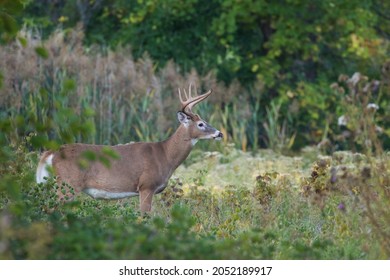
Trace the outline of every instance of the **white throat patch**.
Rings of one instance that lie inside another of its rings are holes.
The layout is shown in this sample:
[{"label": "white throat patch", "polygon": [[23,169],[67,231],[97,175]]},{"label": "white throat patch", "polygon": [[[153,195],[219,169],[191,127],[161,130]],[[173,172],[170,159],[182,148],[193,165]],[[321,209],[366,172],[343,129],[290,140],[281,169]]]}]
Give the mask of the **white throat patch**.
[{"label": "white throat patch", "polygon": [[191,139],[191,143],[193,147],[196,143],[197,143],[199,139]]}]

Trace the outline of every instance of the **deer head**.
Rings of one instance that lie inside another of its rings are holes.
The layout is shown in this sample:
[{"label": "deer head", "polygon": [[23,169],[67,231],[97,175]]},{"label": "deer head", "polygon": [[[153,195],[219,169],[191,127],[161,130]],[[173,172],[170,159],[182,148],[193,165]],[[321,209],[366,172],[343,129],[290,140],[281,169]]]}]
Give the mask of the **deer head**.
[{"label": "deer head", "polygon": [[193,113],[192,108],[197,104],[204,100],[211,95],[212,91],[211,89],[205,93],[195,97],[192,97],[191,90],[191,84],[190,84],[188,92],[184,89],[184,100],[180,89],[178,89],[179,93],[179,97],[181,102],[181,109],[178,113],[178,120],[189,130],[189,134],[191,138],[195,143],[199,139],[211,139],[220,140],[223,138],[223,134],[221,132],[210,125],[205,121],[197,114]]}]

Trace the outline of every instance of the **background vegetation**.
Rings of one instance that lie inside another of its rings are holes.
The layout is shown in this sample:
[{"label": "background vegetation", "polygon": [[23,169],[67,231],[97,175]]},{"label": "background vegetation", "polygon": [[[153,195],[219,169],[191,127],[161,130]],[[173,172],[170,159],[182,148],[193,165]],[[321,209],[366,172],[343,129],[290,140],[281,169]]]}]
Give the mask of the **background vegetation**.
[{"label": "background vegetation", "polygon": [[[389,117],[390,74],[388,5],[379,1],[280,1],[276,3],[265,1],[182,1],[60,0],[19,1],[1,0],[0,9],[0,257],[8,259],[247,259],[382,259],[390,256],[390,213],[388,209],[390,196]],[[197,112],[227,136],[222,143],[202,142],[175,174],[166,191],[156,199],[153,213],[146,217],[139,216],[137,200],[95,201],[81,195],[73,203],[63,204],[56,199],[57,186],[54,181],[38,187],[33,176],[41,149],[56,149],[63,143],[84,142],[100,144],[114,144],[135,141],[159,141],[171,134],[177,126],[175,114],[178,108],[177,87],[186,87],[191,83],[195,84],[199,92],[212,88],[215,92],[206,103],[197,106]]]}]

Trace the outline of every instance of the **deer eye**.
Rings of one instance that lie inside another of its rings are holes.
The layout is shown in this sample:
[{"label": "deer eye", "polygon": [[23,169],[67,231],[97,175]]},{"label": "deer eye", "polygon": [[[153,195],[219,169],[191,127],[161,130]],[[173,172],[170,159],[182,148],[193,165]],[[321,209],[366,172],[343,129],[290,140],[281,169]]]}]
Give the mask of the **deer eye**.
[{"label": "deer eye", "polygon": [[203,123],[199,123],[198,126],[199,127],[204,127],[204,124]]}]

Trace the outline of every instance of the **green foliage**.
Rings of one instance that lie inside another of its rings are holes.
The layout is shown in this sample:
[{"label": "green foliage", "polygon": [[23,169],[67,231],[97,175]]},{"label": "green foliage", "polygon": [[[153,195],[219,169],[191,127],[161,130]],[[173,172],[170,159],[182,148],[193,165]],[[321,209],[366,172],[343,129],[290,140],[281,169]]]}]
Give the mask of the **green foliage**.
[{"label": "green foliage", "polygon": [[280,80],[294,83],[300,80],[314,81],[319,77],[335,78],[334,67],[338,68],[340,72],[348,72],[355,65],[371,67],[368,59],[384,55],[378,47],[381,43],[382,34],[377,34],[375,28],[386,32],[385,23],[389,20],[383,15],[388,7],[382,3],[383,11],[379,11],[377,1],[337,1],[329,2],[295,1],[284,1],[272,2],[247,0],[243,1],[208,1],[204,0],[180,1],[176,0],[164,1],[158,0],[136,1],[60,1],[56,6],[43,0],[31,2],[27,9],[29,21],[35,24],[54,27],[59,23],[66,27],[75,26],[77,22],[82,22],[87,34],[87,41],[91,43],[107,43],[111,45],[131,44],[134,57],[140,57],[147,51],[161,67],[172,58],[187,72],[194,67],[201,73],[206,73],[212,69],[217,69],[219,78],[229,83],[236,78],[245,83],[260,79],[264,81],[268,87],[277,87]]},{"label": "green foliage", "polygon": [[259,201],[262,205],[268,205],[277,191],[277,186],[273,184],[274,180],[278,175],[277,173],[268,173],[261,175],[257,176],[256,181],[256,185],[253,191],[253,195],[255,199]]},{"label": "green foliage", "polygon": [[8,42],[15,38],[19,29],[20,28],[16,18],[23,10],[23,4],[29,1],[23,0],[1,0],[0,3],[0,45]]},{"label": "green foliage", "polygon": [[42,58],[46,59],[50,56],[49,55],[47,51],[44,47],[36,47],[35,50],[39,57],[40,56]]},{"label": "green foliage", "polygon": [[[73,142],[75,135],[87,136],[91,131],[91,124],[86,121],[90,116],[86,114],[76,114],[71,110],[59,105],[66,105],[74,89],[74,83],[70,80],[61,80],[60,87],[48,79],[44,85],[35,91],[27,91],[27,98],[22,100],[23,106],[10,108],[1,111],[0,129],[0,193],[1,225],[0,237],[2,245],[1,258],[43,258],[48,245],[52,239],[47,224],[61,204],[58,198],[58,194],[63,194],[65,189],[72,188],[64,185],[59,186],[52,180],[46,185],[36,186],[33,171],[36,167],[36,152],[30,152],[31,149],[55,149],[59,147],[59,143]],[[46,50],[41,49],[37,52],[41,59],[45,59]],[[57,126],[59,122],[63,126]]]},{"label": "green foliage", "polygon": [[263,125],[267,137],[265,140],[267,147],[271,148],[272,150],[280,152],[290,150],[293,146],[296,135],[296,133],[290,133],[288,130],[290,126],[287,125],[287,119],[284,120],[282,124],[280,124],[280,104],[278,105],[271,101],[270,108],[266,108],[266,120]]}]

